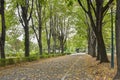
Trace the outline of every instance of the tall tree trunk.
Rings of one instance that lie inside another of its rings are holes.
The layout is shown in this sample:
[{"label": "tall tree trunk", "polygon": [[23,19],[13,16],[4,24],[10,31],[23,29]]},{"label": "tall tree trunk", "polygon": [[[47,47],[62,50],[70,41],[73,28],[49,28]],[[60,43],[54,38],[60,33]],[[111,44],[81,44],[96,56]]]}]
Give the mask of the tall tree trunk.
[{"label": "tall tree trunk", "polygon": [[97,55],[96,60],[100,60],[101,58],[100,59],[100,54],[98,45],[98,41],[97,44]]},{"label": "tall tree trunk", "polygon": [[56,42],[57,36],[56,28],[58,25],[56,14],[55,13],[53,21],[54,25],[53,27],[52,25],[52,32],[53,44],[53,53],[56,53],[56,44],[57,40]]},{"label": "tall tree trunk", "polygon": [[37,13],[38,17],[38,24],[39,28],[38,26],[39,31],[38,29],[39,35],[39,43],[38,41],[40,55],[42,55],[42,51],[43,53],[42,48],[42,2],[41,4],[39,0],[36,0]]},{"label": "tall tree trunk", "polygon": [[96,38],[92,29],[89,28],[88,35],[88,54],[92,56],[92,57],[96,57]]},{"label": "tall tree trunk", "polygon": [[120,0],[117,0],[117,4],[116,17],[116,50],[117,64],[117,72],[114,78],[114,80],[120,80]]},{"label": "tall tree trunk", "polygon": [[94,34],[92,33],[93,34],[92,39],[92,57],[96,57],[96,38]]},{"label": "tall tree trunk", "polygon": [[88,40],[88,54],[91,55],[91,40],[90,31],[90,27],[88,27],[88,34],[87,32]]},{"label": "tall tree trunk", "polygon": [[[48,51],[48,55],[51,51],[51,41],[52,29],[53,23],[52,10],[52,6],[50,2],[49,12],[50,10],[50,14],[49,21],[50,19],[49,24],[49,30],[47,26],[46,27],[46,22],[45,25],[46,35],[47,45],[48,49],[47,47]],[[44,9],[45,11],[45,8]],[[45,15],[45,12],[44,13]]]},{"label": "tall tree trunk", "polygon": [[[50,43],[51,39],[51,29],[48,31],[46,24],[45,22],[45,24],[46,36],[47,43],[48,55],[50,53],[51,47],[50,49],[50,45],[51,41]],[[50,25],[51,27],[51,24]]]},{"label": "tall tree trunk", "polygon": [[53,49],[53,53],[56,53],[56,39],[54,39]]},{"label": "tall tree trunk", "polygon": [[99,55],[97,56],[98,58],[100,54],[100,63],[105,62],[109,62],[109,60],[108,60],[105,46],[102,34],[102,31],[99,32],[99,34],[98,32],[96,37],[98,42],[98,53]]},{"label": "tall tree trunk", "polygon": [[25,57],[28,57],[29,55],[29,28],[27,23],[24,30],[25,30]]},{"label": "tall tree trunk", "polygon": [[92,57],[96,57],[96,37],[93,30],[91,26],[93,25],[90,25],[89,20],[86,13],[85,14],[86,20],[85,24],[86,23],[88,27],[88,35],[87,33],[88,37],[88,54],[92,56]]},{"label": "tall tree trunk", "polygon": [[50,44],[50,40],[47,40],[48,48],[48,53],[49,55],[51,51]]},{"label": "tall tree trunk", "polygon": [[[42,22],[40,17],[39,20],[39,44],[38,42],[39,46],[40,55],[42,55]],[[41,15],[40,14],[40,16],[41,16]]]},{"label": "tall tree trunk", "polygon": [[62,39],[61,38],[60,43],[61,53],[64,53],[64,44]]},{"label": "tall tree trunk", "polygon": [[[24,29],[24,32],[25,32],[25,42],[24,42],[24,45],[25,45],[25,57],[29,57],[30,54],[29,54],[30,50],[29,50],[29,45],[30,43],[29,43],[29,21],[30,21],[32,15],[32,11],[33,11],[33,2],[34,2],[34,0],[32,0],[31,4],[32,3],[32,6],[31,6],[30,13],[28,17],[28,9],[29,9],[29,6],[30,4],[29,4],[29,0],[24,0],[24,3],[25,5],[22,5],[20,3],[17,3],[18,13],[20,19],[20,22],[22,25]],[[21,11],[19,10],[19,4],[21,8]],[[21,13],[20,13],[21,12]]]},{"label": "tall tree trunk", "polygon": [[1,17],[2,27],[2,31],[0,41],[0,48],[1,58],[5,58],[5,42],[6,30],[5,21],[4,8],[4,0],[0,0],[0,6],[1,4],[0,9]]},{"label": "tall tree trunk", "polygon": [[[25,6],[21,6],[22,10],[22,17],[24,22],[24,26],[25,36],[25,43],[24,41],[25,49],[25,57],[28,57],[29,55],[29,29],[27,17],[27,5]],[[27,2],[26,4],[28,4]]]},{"label": "tall tree trunk", "polygon": [[102,10],[103,8],[103,0],[96,0],[96,24],[97,28],[95,29],[97,29],[95,33],[96,33],[96,36],[98,44],[98,53],[100,56],[100,60],[101,64],[103,62],[109,62],[109,61],[107,57],[106,49],[105,44],[103,38],[102,32],[102,28],[103,14]]}]

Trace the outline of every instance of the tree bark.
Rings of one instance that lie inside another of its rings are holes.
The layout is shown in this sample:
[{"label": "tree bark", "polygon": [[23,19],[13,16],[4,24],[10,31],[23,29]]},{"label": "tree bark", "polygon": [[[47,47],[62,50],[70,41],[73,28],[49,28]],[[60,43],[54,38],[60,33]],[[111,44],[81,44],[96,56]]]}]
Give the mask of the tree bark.
[{"label": "tree bark", "polygon": [[100,60],[101,64],[103,62],[109,62],[108,58],[107,57],[106,49],[105,44],[103,38],[102,31],[102,27],[103,15],[102,11],[103,7],[103,0],[96,0],[96,23],[97,29],[96,27],[96,32],[95,32],[98,44],[98,53],[100,56]]},{"label": "tree bark", "polygon": [[4,0],[0,0],[0,5],[1,3],[0,10],[1,15],[2,27],[2,31],[0,39],[0,48],[1,58],[4,58],[5,60],[5,43],[6,29],[5,21],[4,8]]},{"label": "tree bark", "polygon": [[98,56],[97,57],[101,56],[100,57],[100,63],[105,62],[109,62],[109,60],[108,60],[105,46],[102,34],[101,30],[97,35],[96,37],[98,42]]},{"label": "tree bark", "polygon": [[91,26],[93,25],[90,25],[88,17],[86,13],[85,14],[86,20],[85,24],[87,24],[88,28],[88,35],[87,33],[88,37],[88,54],[92,56],[92,57],[96,57],[96,37],[93,30]]},{"label": "tree bark", "polygon": [[29,41],[29,29],[28,24],[26,25],[24,31],[25,29],[25,44],[24,42],[25,46],[25,57],[28,57],[29,55],[29,50],[30,52],[29,48],[29,44],[30,46]]},{"label": "tree bark", "polygon": [[40,55],[42,55],[42,22],[41,15],[40,13],[39,20],[39,44],[38,42],[39,46]]},{"label": "tree bark", "polygon": [[[96,37],[95,36],[94,33],[92,33],[92,57],[96,57]],[[92,31],[93,32],[93,31]]]},{"label": "tree bark", "polygon": [[114,78],[114,80],[120,80],[120,0],[117,0],[117,4],[116,17],[116,30],[115,28],[116,32],[116,50],[117,64],[117,72]]},{"label": "tree bark", "polygon": [[[50,44],[51,44],[51,29],[49,30],[48,28],[47,30],[46,22],[45,25],[46,35],[47,45],[48,49],[47,47],[48,51],[48,55],[50,52],[51,48]],[[49,22],[51,23],[51,21]],[[51,24],[49,25],[51,26]]]},{"label": "tree bark", "polygon": [[88,37],[88,54],[92,56],[92,57],[96,57],[96,38],[94,34],[94,33],[90,27],[89,26]]},{"label": "tree bark", "polygon": [[[24,41],[25,49],[25,57],[28,57],[29,55],[29,29],[27,17],[27,5],[25,6],[21,6],[22,12],[22,18],[24,22],[24,26],[23,26],[25,34],[25,43]],[[27,4],[27,3],[26,2],[26,4]]]},{"label": "tree bark", "polygon": [[51,31],[52,36],[53,40],[53,53],[56,53],[56,43],[57,35],[56,31],[57,23],[57,19],[56,14],[54,14],[53,23],[53,25]]},{"label": "tree bark", "polygon": [[40,55],[42,55],[42,51],[43,53],[42,48],[42,2],[41,4],[39,0],[36,0],[36,5],[38,18],[38,29],[39,39],[38,43]]},{"label": "tree bark", "polygon": [[[64,24],[66,24],[65,20],[65,16],[64,18],[60,18],[59,22],[60,21],[59,25],[60,23],[59,29],[58,33],[59,32],[58,40],[59,38],[60,45],[61,53],[64,53],[64,46],[66,42],[67,36],[67,32],[68,28],[66,27],[69,27]],[[68,21],[68,26],[69,24],[69,19]]]}]

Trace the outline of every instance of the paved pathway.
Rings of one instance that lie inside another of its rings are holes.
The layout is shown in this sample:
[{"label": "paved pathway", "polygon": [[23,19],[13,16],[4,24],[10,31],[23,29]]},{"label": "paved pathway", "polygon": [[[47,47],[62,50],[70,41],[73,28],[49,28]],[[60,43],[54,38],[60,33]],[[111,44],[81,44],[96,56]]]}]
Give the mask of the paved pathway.
[{"label": "paved pathway", "polygon": [[32,62],[29,64],[21,66],[18,66],[6,69],[0,71],[0,80],[92,80],[84,70],[85,70],[85,66],[86,66],[84,63],[85,57],[84,59],[85,54],[79,54],[75,55],[69,55],[61,57],[54,58],[42,60],[43,61]]}]

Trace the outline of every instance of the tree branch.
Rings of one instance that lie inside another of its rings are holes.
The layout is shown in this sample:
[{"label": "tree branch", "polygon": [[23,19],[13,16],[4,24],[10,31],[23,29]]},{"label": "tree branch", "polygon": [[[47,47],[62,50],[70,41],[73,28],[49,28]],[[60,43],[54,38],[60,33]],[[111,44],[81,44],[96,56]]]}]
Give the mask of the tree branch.
[{"label": "tree branch", "polygon": [[114,0],[109,0],[109,2],[103,7],[102,12],[103,13],[107,10]]},{"label": "tree branch", "polygon": [[88,10],[88,14],[91,24],[91,26],[94,31],[95,32],[96,32],[96,28],[95,24],[91,10],[90,4],[89,0],[87,0]]},{"label": "tree branch", "polygon": [[88,13],[88,12],[82,4],[80,0],[78,0],[79,5],[80,5],[85,12]]},{"label": "tree branch", "polygon": [[23,27],[24,29],[25,27],[25,26],[23,22],[23,20],[21,16],[19,10],[20,12],[19,7],[18,3],[17,3],[18,15],[20,19],[19,20]]},{"label": "tree branch", "polygon": [[30,15],[27,21],[29,21],[32,16],[33,8],[33,4],[34,0],[32,0],[32,4],[31,8]]},{"label": "tree branch", "polygon": [[95,16],[97,15],[96,12],[95,8],[91,1],[92,0],[90,0],[90,4],[94,12]]},{"label": "tree branch", "polygon": [[33,18],[31,17],[32,24],[32,28],[35,34],[37,40],[39,43],[39,39],[37,33],[35,29],[35,27],[33,23]]}]

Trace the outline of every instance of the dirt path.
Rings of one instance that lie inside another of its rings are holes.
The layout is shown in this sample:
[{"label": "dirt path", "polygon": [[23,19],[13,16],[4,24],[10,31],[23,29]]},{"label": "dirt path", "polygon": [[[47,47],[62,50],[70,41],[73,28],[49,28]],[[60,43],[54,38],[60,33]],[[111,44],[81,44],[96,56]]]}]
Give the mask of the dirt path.
[{"label": "dirt path", "polygon": [[0,80],[93,80],[89,77],[88,73],[87,75],[84,69],[86,65],[84,64],[85,58],[83,58],[87,55],[83,54],[85,55],[72,55],[66,56],[55,58],[48,59],[36,62],[31,62],[31,63],[26,65],[13,67],[8,69],[1,70],[0,73]]}]

